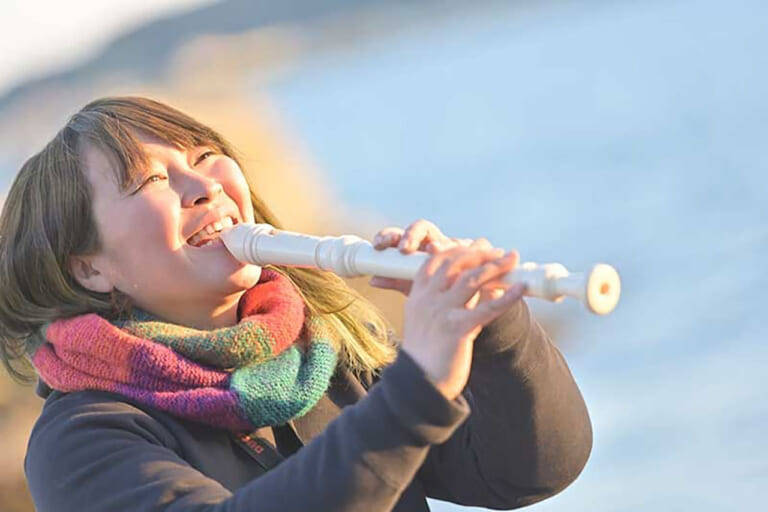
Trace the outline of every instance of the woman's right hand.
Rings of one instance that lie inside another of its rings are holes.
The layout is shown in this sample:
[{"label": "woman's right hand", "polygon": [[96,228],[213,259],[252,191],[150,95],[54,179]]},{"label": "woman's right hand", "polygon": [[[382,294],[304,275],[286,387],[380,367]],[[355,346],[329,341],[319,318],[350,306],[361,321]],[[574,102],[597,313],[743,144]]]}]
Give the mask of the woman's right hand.
[{"label": "woman's right hand", "polygon": [[[483,326],[502,314],[524,295],[525,287],[521,284],[510,286],[501,280],[505,274],[517,266],[519,258],[517,251],[512,251],[503,256],[500,249],[490,249],[474,244],[468,246],[456,247],[432,255],[420,268],[413,281],[413,285],[405,304],[403,340],[401,346],[421,367],[430,379],[448,400],[452,400],[459,395],[467,383],[471,365],[474,341]],[[480,289],[495,285],[500,288],[506,288],[504,294],[496,298],[480,293]]]}]

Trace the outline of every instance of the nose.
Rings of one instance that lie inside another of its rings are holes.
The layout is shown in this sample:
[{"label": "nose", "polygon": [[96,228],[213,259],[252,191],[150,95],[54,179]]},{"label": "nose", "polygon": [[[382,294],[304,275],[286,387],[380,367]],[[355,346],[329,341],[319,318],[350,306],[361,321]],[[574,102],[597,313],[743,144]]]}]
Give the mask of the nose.
[{"label": "nose", "polygon": [[223,190],[223,186],[217,181],[202,175],[196,175],[195,178],[190,180],[188,192],[185,196],[185,206],[190,206],[212,202]]}]

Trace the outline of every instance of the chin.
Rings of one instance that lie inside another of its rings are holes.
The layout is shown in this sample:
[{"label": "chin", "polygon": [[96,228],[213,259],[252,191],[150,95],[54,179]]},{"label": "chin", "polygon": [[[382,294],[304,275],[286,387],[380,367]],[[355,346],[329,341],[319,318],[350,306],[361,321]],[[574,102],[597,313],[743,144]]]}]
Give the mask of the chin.
[{"label": "chin", "polygon": [[247,264],[242,267],[242,268],[235,272],[230,276],[229,283],[237,289],[234,291],[249,289],[257,284],[261,276],[262,269],[260,266]]}]

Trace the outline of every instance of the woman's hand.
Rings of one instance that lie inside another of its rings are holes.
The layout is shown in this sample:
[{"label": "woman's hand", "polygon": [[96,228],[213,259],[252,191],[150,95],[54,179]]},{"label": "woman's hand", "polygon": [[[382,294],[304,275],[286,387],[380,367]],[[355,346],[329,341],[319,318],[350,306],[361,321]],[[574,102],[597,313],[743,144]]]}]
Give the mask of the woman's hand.
[{"label": "woman's hand", "polygon": [[[431,222],[424,219],[420,219],[412,223],[406,230],[399,227],[387,227],[379,231],[373,239],[374,249],[381,250],[392,247],[396,247],[404,254],[408,254],[418,251],[422,251],[434,254],[444,251],[453,247],[462,246],[466,247],[473,246],[479,249],[491,249],[492,245],[485,237],[474,240],[466,238],[450,238],[443,234],[437,226]],[[413,281],[404,279],[398,279],[379,276],[373,276],[369,282],[370,286],[396,290],[408,296],[411,290]],[[502,290],[484,287],[481,291],[481,299],[494,298],[501,295]]]},{"label": "woman's hand", "polygon": [[406,254],[424,248],[432,255],[420,268],[413,281],[373,276],[371,285],[398,290],[407,295],[402,348],[417,362],[445,397],[452,400],[461,393],[468,379],[471,365],[473,343],[483,326],[502,314],[524,295],[525,285],[510,286],[502,278],[519,264],[519,253],[514,250],[504,255],[504,249],[493,248],[485,238],[474,240],[448,238],[432,223],[422,219],[415,222],[406,230],[394,227],[382,229],[374,240],[374,246],[379,250],[397,245]]},{"label": "woman's hand", "polygon": [[482,249],[472,245],[468,247],[458,246],[433,255],[420,268],[413,282],[413,287],[405,304],[403,341],[401,347],[418,363],[435,385],[447,399],[454,400],[466,385],[470,373],[474,340],[484,326],[506,311],[523,296],[526,287],[521,283],[507,288],[501,296],[493,299],[480,300],[480,289],[490,283],[497,282],[508,272],[516,267],[519,257],[515,250],[502,257],[498,249]]}]

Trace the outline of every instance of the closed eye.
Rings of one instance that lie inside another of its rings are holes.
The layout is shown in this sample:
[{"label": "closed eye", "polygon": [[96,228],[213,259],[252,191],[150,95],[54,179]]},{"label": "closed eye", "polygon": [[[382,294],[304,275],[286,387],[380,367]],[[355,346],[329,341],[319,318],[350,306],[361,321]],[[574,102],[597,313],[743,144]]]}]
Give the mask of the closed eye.
[{"label": "closed eye", "polygon": [[155,178],[159,178],[164,180],[168,178],[164,175],[156,174],[151,176],[143,183],[146,184],[152,182],[152,179]]},{"label": "closed eye", "polygon": [[153,174],[148,177],[132,192],[128,195],[133,195],[137,193],[141,190],[149,183],[154,183],[153,178],[158,178],[162,180],[168,180],[168,177],[162,174]]},{"label": "closed eye", "polygon": [[201,154],[197,159],[195,163],[196,166],[198,164],[210,156],[214,155],[215,153],[214,151],[208,150]]}]

